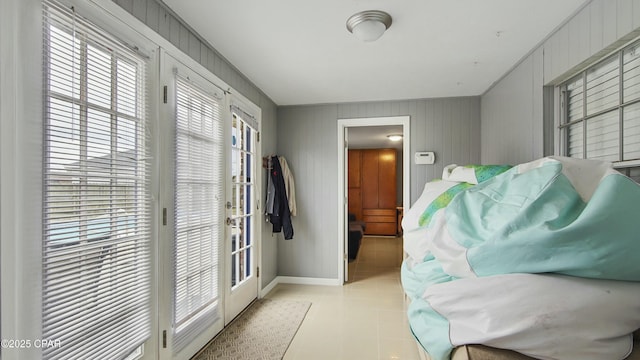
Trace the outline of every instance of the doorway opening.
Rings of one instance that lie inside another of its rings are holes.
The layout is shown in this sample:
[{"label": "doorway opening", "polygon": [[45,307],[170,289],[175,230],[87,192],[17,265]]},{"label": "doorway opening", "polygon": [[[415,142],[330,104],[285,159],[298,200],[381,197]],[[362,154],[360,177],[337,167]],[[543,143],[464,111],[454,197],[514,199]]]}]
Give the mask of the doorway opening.
[{"label": "doorway opening", "polygon": [[[340,205],[338,211],[338,225],[340,229],[338,239],[338,274],[344,283],[354,278],[348,274],[356,268],[348,260],[355,260],[355,254],[364,243],[366,250],[371,252],[368,256],[375,256],[376,251],[394,247],[393,242],[399,243],[401,253],[401,240],[395,239],[398,232],[403,206],[410,203],[410,116],[405,116],[347,119],[338,119],[338,160],[339,168],[338,201]],[[349,166],[359,168],[358,161],[363,166],[356,178],[366,178],[369,185],[365,184],[360,188],[354,184],[354,174],[351,175],[351,188],[349,182]],[[350,236],[350,229],[354,220],[364,225],[362,236],[358,244],[354,244],[354,235]],[[398,146],[389,140],[387,135],[402,134],[402,146]],[[350,196],[352,200],[350,210],[349,201]],[[354,207],[354,198],[358,199]]]}]

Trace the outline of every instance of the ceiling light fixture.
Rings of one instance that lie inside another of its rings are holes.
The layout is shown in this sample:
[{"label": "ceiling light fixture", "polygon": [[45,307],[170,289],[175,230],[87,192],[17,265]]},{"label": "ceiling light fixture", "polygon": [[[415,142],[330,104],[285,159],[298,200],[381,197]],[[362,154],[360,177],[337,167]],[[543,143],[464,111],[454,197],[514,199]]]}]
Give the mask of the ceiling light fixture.
[{"label": "ceiling light fixture", "polygon": [[346,26],[348,31],[354,34],[355,36],[364,41],[374,41],[381,37],[386,30],[391,26],[392,20],[391,16],[386,12],[375,10],[369,10],[356,13],[347,19]]},{"label": "ceiling light fixture", "polygon": [[403,136],[400,134],[392,134],[387,136],[390,141],[394,141],[394,142],[402,140]]}]

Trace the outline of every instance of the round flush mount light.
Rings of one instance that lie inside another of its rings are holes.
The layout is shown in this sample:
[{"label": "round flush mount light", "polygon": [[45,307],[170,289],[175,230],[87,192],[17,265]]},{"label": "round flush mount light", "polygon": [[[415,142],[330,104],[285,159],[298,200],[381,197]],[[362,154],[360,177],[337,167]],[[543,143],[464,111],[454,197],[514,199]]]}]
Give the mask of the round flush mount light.
[{"label": "round flush mount light", "polygon": [[355,14],[348,18],[346,24],[347,30],[355,35],[355,36],[364,41],[374,41],[381,37],[386,30],[391,26],[392,20],[391,16],[385,12],[377,10],[367,10]]},{"label": "round flush mount light", "polygon": [[394,142],[402,140],[403,136],[399,134],[392,134],[387,136],[390,141],[394,141]]}]

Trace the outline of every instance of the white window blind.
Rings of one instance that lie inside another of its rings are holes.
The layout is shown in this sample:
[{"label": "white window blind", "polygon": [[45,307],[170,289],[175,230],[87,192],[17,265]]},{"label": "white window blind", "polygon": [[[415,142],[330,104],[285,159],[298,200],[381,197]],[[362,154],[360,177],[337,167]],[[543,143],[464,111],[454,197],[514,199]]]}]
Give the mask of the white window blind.
[{"label": "white window blind", "polygon": [[640,160],[640,41],[636,41],[590,67],[560,86],[563,96],[563,115],[560,131],[563,142],[563,155],[574,157],[596,159],[615,162],[626,162]]},{"label": "white window blind", "polygon": [[[566,112],[567,122],[569,123],[582,120],[584,115],[584,79],[582,75],[567,84],[565,88],[566,94],[567,114]],[[569,156],[583,158],[584,140],[583,123],[581,121],[570,126],[569,130],[567,151]]]},{"label": "white window blind", "polygon": [[222,105],[218,97],[207,92],[188,80],[176,75],[175,200],[174,288],[174,327],[173,348],[174,352],[179,351],[204,329],[212,324],[218,319],[219,291],[218,287],[219,271],[219,247],[224,235],[224,226],[220,221],[223,209],[224,189],[223,124],[221,114]]},{"label": "white window blind", "polygon": [[624,151],[623,156],[624,160],[631,159],[640,159],[640,101],[640,70],[640,41],[624,50],[623,55],[623,85],[624,103],[629,105],[624,107],[623,138],[623,147]]},{"label": "white window blind", "polygon": [[617,54],[600,63],[596,66],[588,69],[586,73],[586,101],[587,115],[591,115],[615,107],[619,104],[619,58]]},{"label": "white window blind", "polygon": [[43,201],[42,296],[42,338],[59,341],[60,346],[43,348],[43,359],[123,359],[141,350],[142,345],[150,335],[150,240],[151,220],[148,149],[149,142],[146,120],[145,60],[118,41],[76,14],[74,10],[46,0],[43,7],[44,99]]}]

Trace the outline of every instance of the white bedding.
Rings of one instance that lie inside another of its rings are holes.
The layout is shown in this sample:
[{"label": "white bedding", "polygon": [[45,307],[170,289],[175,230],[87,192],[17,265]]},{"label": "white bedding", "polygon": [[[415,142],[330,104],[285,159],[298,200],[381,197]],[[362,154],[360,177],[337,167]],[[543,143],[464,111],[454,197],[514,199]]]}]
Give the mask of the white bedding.
[{"label": "white bedding", "polygon": [[[460,187],[458,181],[478,179],[470,166],[458,171],[456,166],[446,167],[443,180],[428,183],[418,201],[405,212],[403,224],[406,257],[402,269],[402,283],[411,301],[408,312],[412,332],[433,360],[446,360],[454,347],[466,344],[481,344],[517,351],[538,359],[587,360],[622,360],[632,351],[632,331],[640,328],[640,240],[635,219],[640,198],[640,188],[611,169],[610,164],[562,158],[547,158],[521,165],[492,181],[482,178],[479,186]],[[471,201],[468,208],[460,207],[475,196],[488,201],[485,206]],[[463,226],[463,230],[476,228],[483,233],[464,232],[452,226]],[[528,243],[529,234],[537,240]],[[455,214],[446,212],[456,208]],[[521,268],[533,271],[516,271]]]}]

